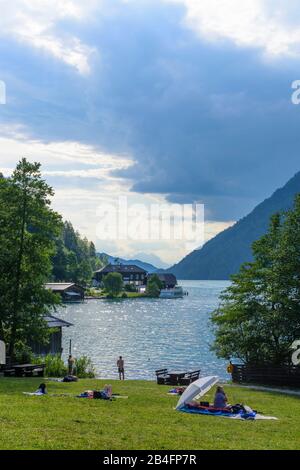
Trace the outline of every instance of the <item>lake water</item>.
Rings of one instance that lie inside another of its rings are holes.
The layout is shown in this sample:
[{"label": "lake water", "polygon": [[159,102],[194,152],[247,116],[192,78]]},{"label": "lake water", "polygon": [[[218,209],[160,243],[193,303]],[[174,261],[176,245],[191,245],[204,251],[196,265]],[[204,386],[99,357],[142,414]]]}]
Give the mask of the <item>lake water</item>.
[{"label": "lake water", "polygon": [[154,370],[165,367],[175,370],[192,370],[201,369],[201,374],[216,374],[223,378],[228,378],[226,371],[226,362],[217,358],[210,348],[213,338],[209,318],[210,314],[218,305],[220,292],[230,284],[226,281],[182,281],[178,283],[190,294],[182,299],[151,299],[113,300],[89,300],[82,304],[70,304],[58,312],[57,316],[70,322],[75,326],[63,329],[64,360],[68,357],[69,342],[72,338],[72,352],[74,356],[88,355],[92,360],[98,376],[104,378],[117,378],[116,361],[119,355],[123,355],[125,362],[125,378],[132,379],[154,379]]}]

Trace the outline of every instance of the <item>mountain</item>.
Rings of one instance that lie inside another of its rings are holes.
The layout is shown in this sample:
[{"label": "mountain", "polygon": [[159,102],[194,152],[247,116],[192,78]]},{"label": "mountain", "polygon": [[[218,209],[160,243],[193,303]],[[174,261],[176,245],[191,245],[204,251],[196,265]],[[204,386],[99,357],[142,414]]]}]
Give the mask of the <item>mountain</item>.
[{"label": "mountain", "polygon": [[149,273],[153,273],[158,271],[157,267],[149,263],[144,262],[138,259],[135,259],[129,260],[111,256],[105,253],[98,253],[98,256],[102,258],[104,257],[107,258],[108,263],[113,264],[121,264],[128,265],[133,264],[145,270]]},{"label": "mountain", "polygon": [[135,257],[139,260],[146,263],[152,264],[153,266],[157,266],[158,269],[167,269],[170,265],[161,260],[157,255],[153,254],[149,254],[141,252],[142,253],[136,253]]},{"label": "mountain", "polygon": [[263,235],[267,230],[269,223],[270,216],[276,212],[286,210],[292,207],[295,195],[300,192],[300,172],[298,172],[285,186],[275,191],[273,195],[261,203],[248,215],[240,220],[234,225],[220,233],[212,239],[207,242],[201,249],[193,251],[178,263],[171,267],[169,271],[175,274],[178,279],[221,280],[229,279],[230,275],[238,272],[240,266],[243,262],[252,261],[251,247],[252,243]]}]

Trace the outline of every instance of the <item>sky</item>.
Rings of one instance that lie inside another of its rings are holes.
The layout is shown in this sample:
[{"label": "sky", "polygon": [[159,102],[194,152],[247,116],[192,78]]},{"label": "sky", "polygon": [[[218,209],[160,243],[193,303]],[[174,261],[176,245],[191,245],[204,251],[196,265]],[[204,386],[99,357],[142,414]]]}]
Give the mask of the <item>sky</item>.
[{"label": "sky", "polygon": [[[150,206],[172,204],[179,212],[184,204],[204,204],[205,223],[202,243],[244,216],[299,170],[300,107],[291,102],[292,82],[300,78],[300,12],[297,0],[133,0],[15,0],[11,2],[0,0],[0,81],[6,85],[6,104],[0,104],[0,171],[9,176],[20,157],[41,162],[43,175],[55,190],[53,206],[83,234],[95,242],[98,250],[129,259],[137,254],[154,255],[171,264],[179,260],[195,247],[184,238],[142,237],[103,237],[103,207],[119,207],[119,198],[126,198],[129,207],[146,206],[145,213],[132,232],[145,226],[145,220],[158,224],[160,219],[150,214]],[[131,218],[138,219],[133,209]]]}]

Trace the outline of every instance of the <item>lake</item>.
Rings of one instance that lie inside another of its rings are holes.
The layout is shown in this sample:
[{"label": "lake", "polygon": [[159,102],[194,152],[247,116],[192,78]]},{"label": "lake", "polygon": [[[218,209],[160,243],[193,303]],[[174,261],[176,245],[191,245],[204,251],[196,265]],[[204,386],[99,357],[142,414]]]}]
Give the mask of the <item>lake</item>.
[{"label": "lake", "polygon": [[70,322],[75,326],[63,329],[63,345],[64,349],[63,358],[67,358],[69,347],[69,340],[72,339],[72,352],[74,356],[88,355],[92,360],[99,378],[117,378],[116,361],[119,355],[123,355],[125,362],[125,378],[132,379],[154,379],[154,370],[165,367],[175,370],[192,370],[201,369],[201,374],[216,374],[223,378],[228,378],[226,371],[226,362],[217,358],[210,348],[213,338],[209,319],[210,313],[219,305],[219,296],[223,289],[229,285],[229,281],[179,281],[189,295],[179,299],[89,300],[81,304],[70,304],[59,310],[57,316]]}]

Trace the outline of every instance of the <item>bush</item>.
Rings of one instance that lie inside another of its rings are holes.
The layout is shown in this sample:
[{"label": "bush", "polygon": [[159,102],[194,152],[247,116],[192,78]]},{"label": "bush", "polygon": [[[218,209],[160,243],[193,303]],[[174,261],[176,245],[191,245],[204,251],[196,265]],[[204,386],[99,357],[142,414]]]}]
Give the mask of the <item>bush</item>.
[{"label": "bush", "polygon": [[[50,377],[65,377],[68,373],[68,369],[60,355],[50,355],[45,356],[41,356],[33,360],[38,364],[42,364],[42,363],[46,365],[45,372],[45,376]],[[75,364],[76,368],[74,374],[79,378],[95,378],[95,371],[91,359],[86,356],[83,356],[75,359]]]},{"label": "bush", "polygon": [[127,296],[126,292],[124,292],[121,297],[124,298],[128,298],[128,294]]},{"label": "bush", "polygon": [[126,284],[124,287],[125,291],[128,292],[137,292],[137,289],[135,285],[131,284]]},{"label": "bush", "polygon": [[60,355],[53,355],[49,354],[49,355],[39,357],[36,361],[38,363],[46,363],[45,374],[48,377],[63,377],[68,374],[67,373],[67,368],[64,363]]},{"label": "bush", "polygon": [[86,293],[85,291],[86,296],[97,297],[98,297],[102,294],[102,290],[100,289],[92,288],[86,289]]},{"label": "bush", "polygon": [[94,378],[95,376],[95,371],[91,359],[86,356],[78,357],[75,361],[76,369],[76,373],[77,377],[82,378]]},{"label": "bush", "polygon": [[159,278],[157,274],[153,274],[148,278],[146,292],[147,296],[152,297],[159,297],[161,289],[162,289],[163,285]]}]

